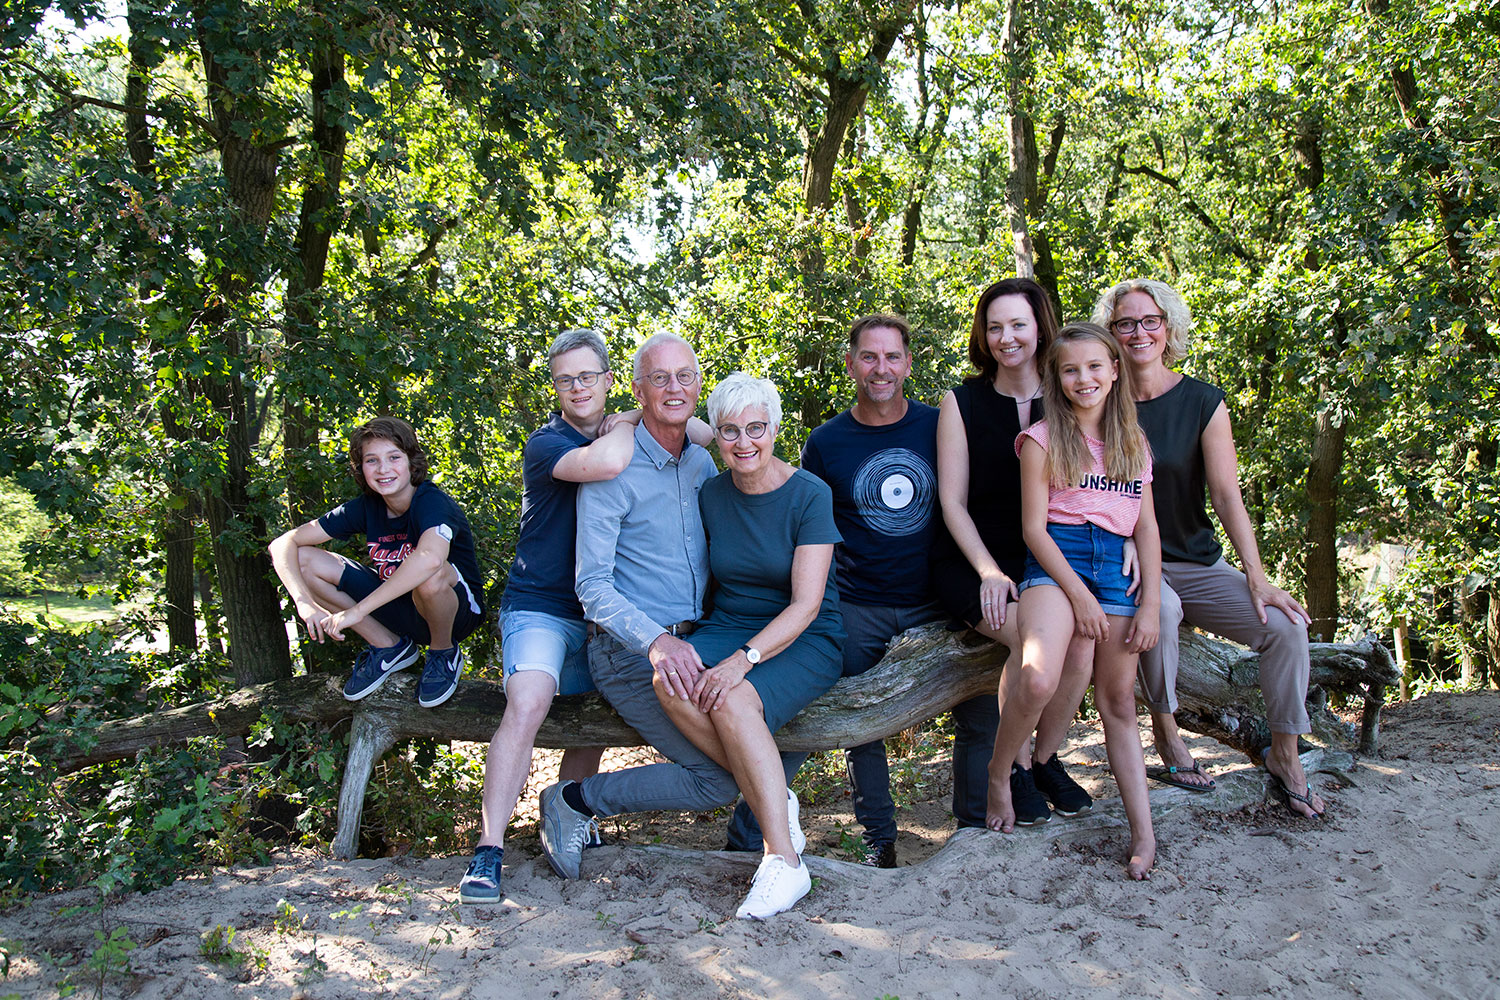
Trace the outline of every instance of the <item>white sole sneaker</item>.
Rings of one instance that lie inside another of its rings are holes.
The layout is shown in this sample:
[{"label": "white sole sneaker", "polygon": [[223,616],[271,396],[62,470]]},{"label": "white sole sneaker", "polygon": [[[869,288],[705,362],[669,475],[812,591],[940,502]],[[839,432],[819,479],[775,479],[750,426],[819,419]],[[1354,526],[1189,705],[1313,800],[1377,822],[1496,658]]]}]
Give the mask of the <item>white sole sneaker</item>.
[{"label": "white sole sneaker", "polygon": [[806,864],[800,864],[794,868],[780,855],[766,855],[757,870],[751,889],[736,913],[736,917],[742,919],[764,919],[790,909],[811,890],[811,880]]}]

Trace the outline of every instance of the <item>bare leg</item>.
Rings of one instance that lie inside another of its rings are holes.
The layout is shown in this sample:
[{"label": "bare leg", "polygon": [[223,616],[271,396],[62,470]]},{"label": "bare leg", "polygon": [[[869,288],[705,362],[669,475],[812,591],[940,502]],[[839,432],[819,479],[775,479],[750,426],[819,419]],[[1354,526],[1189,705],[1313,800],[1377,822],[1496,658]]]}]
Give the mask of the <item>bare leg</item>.
[{"label": "bare leg", "polygon": [[791,843],[786,779],[778,749],[764,719],[764,707],[752,684],[742,682],[730,692],[723,705],[708,715],[729,758],[728,767],[763,831],[765,855],[781,855],[792,868],[798,867],[800,860]]},{"label": "bare leg", "polygon": [[564,751],[559,768],[559,781],[579,781],[598,773],[604,747],[585,747],[583,748],[569,748]]},{"label": "bare leg", "polygon": [[450,563],[445,562],[440,569],[412,590],[412,599],[418,611],[427,623],[430,635],[430,648],[441,650],[453,647],[453,627],[458,611],[458,597],[454,589],[459,580],[457,572]]},{"label": "bare leg", "polygon": [[1297,752],[1297,734],[1273,732],[1271,750],[1266,756],[1266,767],[1281,780],[1292,791],[1306,796],[1313,802],[1311,811],[1305,804],[1294,799],[1290,801],[1290,808],[1302,815],[1311,818],[1324,812],[1327,806],[1308,783]]},{"label": "bare leg", "polygon": [[674,726],[695,746],[721,767],[732,772],[729,756],[720,740],[720,736],[709,716],[692,703],[674,695],[661,680],[660,675],[653,674],[653,688],[664,710]]},{"label": "bare leg", "polygon": [[1124,640],[1131,621],[1127,617],[1110,615],[1109,640],[1096,644],[1094,663],[1095,700],[1104,726],[1108,759],[1120,791],[1131,830],[1130,857],[1127,869],[1131,879],[1147,879],[1154,862],[1156,845],[1152,826],[1143,752],[1139,735],[1134,695],[1137,655],[1127,651]]},{"label": "bare leg", "polygon": [[490,741],[485,760],[481,837],[477,846],[503,845],[505,831],[512,816],[532,764],[535,736],[549,709],[555,690],[555,683],[547,671],[525,670],[514,673],[506,683],[506,708],[499,727]]},{"label": "bare leg", "polygon": [[[352,608],[357,601],[336,587],[348,562],[343,557],[313,546],[303,546],[298,549],[299,565],[304,579],[315,600],[324,607],[336,612]],[[374,618],[369,616],[351,628],[372,647],[383,648],[395,645],[401,638]]]},{"label": "bare leg", "polygon": [[1183,783],[1206,788],[1213,782],[1208,775],[1192,771],[1196,763],[1179,732],[1174,714],[1151,711],[1154,748],[1159,758],[1165,766],[1178,768],[1173,778]]},{"label": "bare leg", "polygon": [[1067,647],[1075,628],[1071,605],[1059,587],[1043,585],[1029,588],[1022,595],[1019,612],[1021,663],[1019,671],[1006,671],[1002,678],[1001,716],[991,763],[986,826],[993,830],[1011,833],[1016,823],[1009,783],[1011,767],[1030,737],[1043,710],[1055,694]]},{"label": "bare leg", "polygon": [[1045,762],[1060,750],[1093,675],[1094,643],[1075,635],[1069,645],[1057,690],[1040,717],[1036,730],[1034,758]]}]

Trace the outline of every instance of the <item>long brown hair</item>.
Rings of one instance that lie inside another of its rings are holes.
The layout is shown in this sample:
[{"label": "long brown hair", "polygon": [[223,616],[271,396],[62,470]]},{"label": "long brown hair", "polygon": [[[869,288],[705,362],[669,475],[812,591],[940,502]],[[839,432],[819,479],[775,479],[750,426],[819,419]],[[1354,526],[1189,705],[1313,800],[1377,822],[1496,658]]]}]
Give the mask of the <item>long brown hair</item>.
[{"label": "long brown hair", "polygon": [[999,366],[997,360],[990,353],[987,341],[987,311],[993,300],[1006,295],[1020,295],[1026,298],[1032,309],[1037,326],[1037,341],[1036,356],[1040,357],[1046,350],[1057,330],[1057,321],[1048,293],[1035,281],[1028,278],[1008,278],[993,283],[982,292],[976,302],[969,343],[969,360],[985,379],[993,379]]},{"label": "long brown hair", "polygon": [[1116,339],[1095,323],[1077,322],[1064,326],[1052,340],[1041,367],[1049,445],[1047,449],[1050,486],[1060,489],[1076,485],[1091,471],[1092,459],[1072,406],[1062,388],[1059,372],[1061,350],[1065,344],[1096,342],[1103,346],[1115,365],[1118,377],[1105,398],[1101,430],[1105,454],[1105,472],[1111,480],[1124,483],[1133,481],[1145,471],[1151,460],[1149,448],[1138,424],[1130,368],[1125,364]]}]

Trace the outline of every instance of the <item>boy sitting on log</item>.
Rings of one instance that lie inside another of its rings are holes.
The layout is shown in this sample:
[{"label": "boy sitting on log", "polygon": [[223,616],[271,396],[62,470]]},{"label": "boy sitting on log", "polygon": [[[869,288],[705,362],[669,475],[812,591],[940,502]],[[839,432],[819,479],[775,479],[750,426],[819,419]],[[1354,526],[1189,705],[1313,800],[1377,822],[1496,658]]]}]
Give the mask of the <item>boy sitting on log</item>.
[{"label": "boy sitting on log", "polygon": [[[418,704],[431,708],[446,702],[455,691],[464,665],[458,644],[483,622],[479,572],[472,533],[462,509],[427,477],[428,461],[411,425],[399,418],[377,417],[352,433],[348,450],[351,470],[363,493],[318,518],[282,534],[268,546],[274,568],[287,589],[311,639],[341,641],[350,629],[370,645],[358,657],[343,694],[356,701],[376,691],[390,675],[417,662],[421,645],[429,647],[418,691]],[[332,539],[344,540],[363,534],[373,567],[360,564],[321,547]]]}]

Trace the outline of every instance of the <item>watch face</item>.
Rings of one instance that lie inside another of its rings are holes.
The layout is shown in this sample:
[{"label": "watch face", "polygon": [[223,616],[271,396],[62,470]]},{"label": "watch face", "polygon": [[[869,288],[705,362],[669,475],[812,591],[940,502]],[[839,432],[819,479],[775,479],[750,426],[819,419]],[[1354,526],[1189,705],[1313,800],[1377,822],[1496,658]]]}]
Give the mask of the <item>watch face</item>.
[{"label": "watch face", "polygon": [[757,664],[761,658],[760,652],[752,647],[747,645],[741,648],[745,653],[748,660],[752,665]]}]

